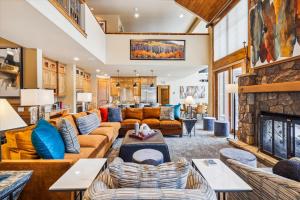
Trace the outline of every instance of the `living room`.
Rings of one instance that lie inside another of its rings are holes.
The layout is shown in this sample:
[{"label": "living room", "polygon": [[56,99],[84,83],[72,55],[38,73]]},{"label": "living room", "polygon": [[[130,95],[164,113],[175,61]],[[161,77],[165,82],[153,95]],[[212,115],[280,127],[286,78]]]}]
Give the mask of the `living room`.
[{"label": "living room", "polygon": [[300,108],[298,103],[300,99],[299,42],[299,1],[209,0],[122,0],[0,0],[0,131],[1,135],[0,174],[0,199],[83,199],[87,200],[110,199],[267,199],[300,199]]}]

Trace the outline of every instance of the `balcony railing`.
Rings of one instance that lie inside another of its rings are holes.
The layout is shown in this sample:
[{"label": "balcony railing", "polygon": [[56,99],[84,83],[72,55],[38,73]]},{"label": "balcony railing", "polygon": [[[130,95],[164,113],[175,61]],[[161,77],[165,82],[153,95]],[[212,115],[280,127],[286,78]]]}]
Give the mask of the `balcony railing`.
[{"label": "balcony railing", "polygon": [[82,6],[84,3],[84,1],[82,0],[49,0],[50,3],[62,14],[79,30],[82,34],[86,36],[86,34],[84,30],[84,19],[82,19]]}]

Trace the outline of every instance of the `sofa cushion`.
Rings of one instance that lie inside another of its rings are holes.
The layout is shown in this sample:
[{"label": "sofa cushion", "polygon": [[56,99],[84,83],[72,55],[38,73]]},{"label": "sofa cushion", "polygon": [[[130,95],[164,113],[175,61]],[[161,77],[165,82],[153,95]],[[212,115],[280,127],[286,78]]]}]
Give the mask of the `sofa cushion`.
[{"label": "sofa cushion", "polygon": [[65,149],[63,141],[61,136],[55,127],[45,120],[41,119],[38,123],[35,129],[33,129],[32,136],[32,142],[38,154],[41,158],[48,159],[63,159],[64,157]]},{"label": "sofa cushion", "polygon": [[125,111],[125,118],[128,119],[135,119],[142,120],[143,118],[143,109],[141,108],[126,108]]},{"label": "sofa cushion", "polygon": [[93,114],[85,115],[87,116],[80,117],[76,119],[76,123],[81,134],[89,134],[94,131],[94,130],[100,126],[100,122],[98,117],[94,112]]},{"label": "sofa cushion", "polygon": [[280,176],[300,182],[300,161],[296,160],[280,160],[273,168],[273,173]]},{"label": "sofa cushion", "polygon": [[106,136],[102,135],[78,135],[78,140],[81,148],[82,147],[87,147],[98,148],[102,147],[106,144],[107,138]]},{"label": "sofa cushion", "polygon": [[143,118],[145,119],[152,118],[159,119],[160,117],[160,110],[159,106],[158,108],[145,107],[144,109],[143,107]]},{"label": "sofa cushion", "polygon": [[173,105],[169,104],[164,105],[168,107],[173,107],[174,109],[174,118],[176,119],[180,119],[181,111],[181,104],[179,104]]},{"label": "sofa cushion", "polygon": [[79,113],[73,114],[72,116],[75,122],[76,122],[76,119],[87,115],[87,113],[85,112],[81,112]]},{"label": "sofa cushion", "polygon": [[72,125],[68,120],[64,119],[62,119],[59,126],[59,131],[63,139],[65,147],[65,152],[68,153],[79,153],[80,151],[80,146],[77,137],[76,133],[73,126]]},{"label": "sofa cushion", "polygon": [[163,106],[159,109],[161,109],[160,114],[160,120],[174,120],[174,107]]},{"label": "sofa cushion", "polygon": [[140,123],[144,124],[143,123],[147,124],[150,128],[157,129],[161,128],[160,127],[160,121],[157,119],[145,119]]},{"label": "sofa cushion", "polygon": [[119,108],[108,108],[108,121],[111,122],[121,122],[122,120],[122,116],[121,109]]},{"label": "sofa cushion", "polygon": [[73,116],[71,115],[67,115],[62,118],[65,119],[69,121],[72,125],[76,134],[76,135],[80,135],[79,134],[78,128],[75,121],[74,120]]},{"label": "sofa cushion", "polygon": [[40,159],[40,156],[36,153],[31,152],[23,150],[17,149],[10,149],[9,154],[9,158],[12,160],[29,160]]},{"label": "sofa cushion", "polygon": [[184,189],[186,186],[189,169],[190,165],[188,161],[183,158],[178,160],[177,162],[170,162],[161,164],[157,166],[139,164],[127,162],[123,162],[122,158],[116,158],[109,166],[109,170],[113,181],[114,186],[118,188],[163,188]]},{"label": "sofa cushion", "polygon": [[114,132],[114,128],[112,127],[100,127],[91,132],[91,135],[102,135],[107,137],[107,142],[110,142],[114,140],[117,136]]},{"label": "sofa cushion", "polygon": [[125,120],[121,122],[121,127],[123,128],[130,129],[134,128],[135,123],[139,123],[140,125],[141,121],[137,119],[125,119]]},{"label": "sofa cushion", "polygon": [[107,122],[108,120],[108,108],[103,108],[105,107],[101,108],[100,107],[100,112],[102,120],[102,122]]},{"label": "sofa cushion", "polygon": [[163,120],[161,121],[160,122],[160,128],[163,129],[181,129],[182,125],[181,122],[180,122],[176,120]]},{"label": "sofa cushion", "polygon": [[94,154],[95,148],[83,147],[81,148],[80,149],[80,153],[78,154],[67,153],[64,155],[64,159],[69,159],[73,161],[74,162],[78,161],[79,159],[86,158],[93,158],[94,156]]},{"label": "sofa cushion", "polygon": [[96,109],[93,109],[89,111],[86,113],[91,114],[95,113],[98,117],[100,122],[102,121],[101,114],[100,115],[100,110]]},{"label": "sofa cushion", "polygon": [[119,132],[120,127],[121,129],[121,123],[119,122],[102,122],[101,125],[101,127],[113,127],[114,129],[115,134],[118,134]]}]

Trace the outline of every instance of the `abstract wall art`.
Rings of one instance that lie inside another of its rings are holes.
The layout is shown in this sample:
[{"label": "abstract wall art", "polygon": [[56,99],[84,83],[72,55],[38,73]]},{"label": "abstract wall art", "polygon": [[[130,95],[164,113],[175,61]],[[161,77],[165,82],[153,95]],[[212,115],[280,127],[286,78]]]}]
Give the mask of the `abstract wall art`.
[{"label": "abstract wall art", "polygon": [[183,40],[160,40],[149,39],[145,40],[130,40],[130,59],[133,60],[185,60],[185,41]]},{"label": "abstract wall art", "polygon": [[257,0],[257,3],[250,9],[250,27],[251,53],[251,62],[254,67],[294,57],[300,55],[300,1],[296,0]]},{"label": "abstract wall art", "polygon": [[204,86],[180,86],[180,99],[186,99],[187,96],[191,96],[195,99],[198,99],[205,98],[206,91],[206,87]]}]

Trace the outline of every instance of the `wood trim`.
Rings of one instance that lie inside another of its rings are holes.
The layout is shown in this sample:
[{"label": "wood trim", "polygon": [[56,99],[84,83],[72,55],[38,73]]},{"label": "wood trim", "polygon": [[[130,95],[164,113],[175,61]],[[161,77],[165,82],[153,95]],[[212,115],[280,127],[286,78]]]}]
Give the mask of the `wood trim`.
[{"label": "wood trim", "polygon": [[264,68],[269,67],[271,66],[280,64],[292,61],[297,60],[299,59],[300,61],[300,56],[296,56],[294,57],[288,58],[281,60],[280,60],[270,63],[260,66],[256,67],[252,67],[253,70],[255,71],[255,70]]},{"label": "wood trim", "polygon": [[69,16],[69,15],[61,5],[55,0],[48,0],[65,18],[84,36],[85,37],[87,37],[87,35],[85,31],[78,25],[74,19]]},{"label": "wood trim", "polygon": [[193,21],[190,25],[186,32],[187,33],[192,33],[199,24],[201,21],[202,20],[197,17],[195,17]]},{"label": "wood trim", "polygon": [[216,61],[214,61],[213,66],[213,70],[217,70],[227,65],[234,63],[238,61],[240,61],[246,58],[244,48],[243,48],[241,49],[240,49],[228,55],[227,56]]},{"label": "wood trim", "polygon": [[300,92],[300,81],[296,81],[292,82],[275,83],[267,84],[255,85],[247,86],[243,86],[239,87],[239,93],[258,93],[277,92]]},{"label": "wood trim", "polygon": [[111,34],[126,35],[196,35],[194,36],[199,35],[210,35],[207,33],[165,33],[151,32],[153,33],[149,32],[109,32],[105,34]]}]

